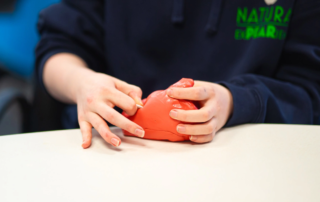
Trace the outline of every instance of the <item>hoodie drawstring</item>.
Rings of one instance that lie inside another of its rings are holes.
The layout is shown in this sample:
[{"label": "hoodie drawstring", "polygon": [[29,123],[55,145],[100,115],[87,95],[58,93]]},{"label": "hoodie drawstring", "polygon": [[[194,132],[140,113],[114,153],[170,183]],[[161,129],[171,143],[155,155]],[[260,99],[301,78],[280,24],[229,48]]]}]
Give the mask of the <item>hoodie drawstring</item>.
[{"label": "hoodie drawstring", "polygon": [[206,31],[211,34],[216,32],[218,29],[218,25],[220,17],[220,13],[222,8],[222,0],[213,0],[212,3],[210,11],[209,19],[206,27]]},{"label": "hoodie drawstring", "polygon": [[184,0],[174,0],[173,10],[172,17],[172,22],[176,24],[177,23],[182,23],[184,20]]}]

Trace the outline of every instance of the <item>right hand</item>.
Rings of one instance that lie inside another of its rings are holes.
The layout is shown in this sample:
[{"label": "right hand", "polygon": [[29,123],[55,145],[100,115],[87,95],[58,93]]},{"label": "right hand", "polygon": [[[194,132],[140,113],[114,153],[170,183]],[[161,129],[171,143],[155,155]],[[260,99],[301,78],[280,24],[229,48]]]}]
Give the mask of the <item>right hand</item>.
[{"label": "right hand", "polygon": [[81,81],[76,90],[76,98],[78,113],[78,120],[83,138],[82,148],[87,148],[91,145],[92,133],[92,126],[96,129],[105,141],[117,147],[121,144],[121,139],[111,132],[106,122],[107,121],[116,126],[128,131],[133,134],[137,135],[139,137],[143,137],[145,132],[142,127],[132,122],[116,111],[113,107],[117,106],[125,111],[129,115],[134,115],[137,110],[136,104],[142,105],[141,99],[142,95],[142,92],[140,88],[105,74],[93,72],[90,71],[80,77]]}]

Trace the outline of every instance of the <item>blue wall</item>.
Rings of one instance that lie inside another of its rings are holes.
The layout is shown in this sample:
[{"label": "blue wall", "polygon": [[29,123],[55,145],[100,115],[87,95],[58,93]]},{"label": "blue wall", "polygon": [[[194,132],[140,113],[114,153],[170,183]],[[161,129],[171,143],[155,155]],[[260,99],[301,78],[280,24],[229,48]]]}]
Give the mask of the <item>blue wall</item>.
[{"label": "blue wall", "polygon": [[30,78],[33,74],[35,57],[34,59],[34,50],[38,41],[39,37],[37,33],[36,26],[37,21],[39,12],[43,9],[54,3],[61,1],[59,0],[18,0],[14,13],[0,13],[0,64],[8,70],[13,73],[21,76],[26,78]]}]

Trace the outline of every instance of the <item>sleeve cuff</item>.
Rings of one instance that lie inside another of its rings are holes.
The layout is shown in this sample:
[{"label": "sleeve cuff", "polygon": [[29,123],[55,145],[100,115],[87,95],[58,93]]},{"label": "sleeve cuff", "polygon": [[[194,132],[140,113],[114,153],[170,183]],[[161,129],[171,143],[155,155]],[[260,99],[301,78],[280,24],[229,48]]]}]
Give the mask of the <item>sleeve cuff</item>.
[{"label": "sleeve cuff", "polygon": [[219,84],[224,86],[229,89],[233,97],[233,112],[231,116],[224,127],[228,127],[247,123],[257,123],[262,122],[263,114],[263,103],[261,98],[257,91],[257,90],[251,88],[247,88],[242,85],[228,82],[219,82]]},{"label": "sleeve cuff", "polygon": [[52,51],[47,54],[39,61],[37,71],[38,74],[37,75],[40,87],[44,90],[45,90],[46,93],[48,93],[45,87],[43,80],[43,74],[44,66],[48,59],[54,55],[59,53],[62,51],[60,50],[54,50],[56,51]]}]

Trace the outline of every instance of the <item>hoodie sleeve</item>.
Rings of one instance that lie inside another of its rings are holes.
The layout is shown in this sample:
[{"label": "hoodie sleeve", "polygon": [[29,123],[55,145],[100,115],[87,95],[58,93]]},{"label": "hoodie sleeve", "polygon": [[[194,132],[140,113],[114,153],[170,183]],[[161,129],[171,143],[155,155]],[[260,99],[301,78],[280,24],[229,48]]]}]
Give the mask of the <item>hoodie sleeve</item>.
[{"label": "hoodie sleeve", "polygon": [[300,1],[300,4],[297,0],[291,22],[288,34],[279,65],[278,70],[273,78],[269,78],[257,75],[248,74],[235,77],[225,82],[220,83],[225,86],[231,91],[234,101],[234,112],[225,127],[246,123],[285,123],[308,124],[320,124],[319,113],[320,115],[320,16],[320,2],[316,1],[313,3],[307,3],[307,1]]},{"label": "hoodie sleeve", "polygon": [[41,38],[36,49],[36,70],[38,78],[43,87],[43,82],[42,77],[44,64],[49,58],[55,54],[65,52],[74,54],[82,58],[88,65],[92,69],[100,72],[105,63],[103,55],[103,38],[104,34],[103,23],[103,8],[104,10],[103,0],[62,0],[62,2],[49,7],[41,12],[38,21],[38,30],[41,36]]}]

